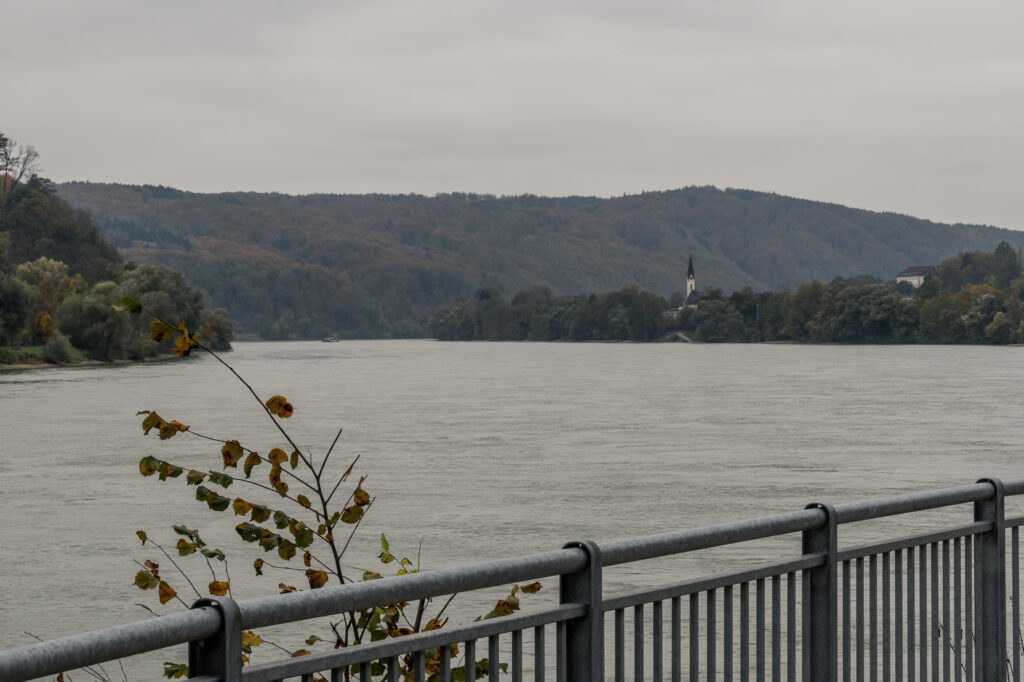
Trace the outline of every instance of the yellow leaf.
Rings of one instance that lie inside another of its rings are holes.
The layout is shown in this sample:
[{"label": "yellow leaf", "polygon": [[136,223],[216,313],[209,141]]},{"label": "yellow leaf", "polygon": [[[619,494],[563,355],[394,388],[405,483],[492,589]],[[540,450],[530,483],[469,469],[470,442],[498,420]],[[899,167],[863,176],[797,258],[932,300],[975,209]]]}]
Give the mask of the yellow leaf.
[{"label": "yellow leaf", "polygon": [[354,503],[360,506],[367,506],[370,502],[370,498],[367,492],[362,489],[361,485],[365,477],[361,477],[360,481],[353,495],[353,499]]},{"label": "yellow leaf", "polygon": [[192,349],[198,346],[198,342],[195,337],[186,334],[182,334],[176,337],[174,345],[174,354],[180,357],[186,357],[190,355]]},{"label": "yellow leaf", "polygon": [[267,458],[274,466],[279,466],[289,459],[287,455],[281,448],[274,448],[268,453]]},{"label": "yellow leaf", "polygon": [[245,516],[252,508],[252,504],[241,498],[236,498],[233,502],[232,506],[235,514]]},{"label": "yellow leaf", "polygon": [[283,396],[275,395],[266,401],[266,406],[269,411],[280,418],[287,418],[292,416],[294,409],[291,403]]},{"label": "yellow leaf", "polygon": [[520,587],[520,590],[525,593],[532,594],[536,593],[540,590],[542,586],[540,582],[535,582],[530,584]]},{"label": "yellow leaf", "polygon": [[243,631],[241,634],[241,644],[244,646],[259,646],[263,641],[259,635],[251,631]]},{"label": "yellow leaf", "polygon": [[163,581],[160,581],[158,588],[158,596],[161,604],[165,604],[177,596],[176,592],[170,585]]},{"label": "yellow leaf", "polygon": [[220,581],[215,581],[210,582],[208,587],[211,595],[216,596],[225,596],[228,590],[229,584],[228,582]]}]

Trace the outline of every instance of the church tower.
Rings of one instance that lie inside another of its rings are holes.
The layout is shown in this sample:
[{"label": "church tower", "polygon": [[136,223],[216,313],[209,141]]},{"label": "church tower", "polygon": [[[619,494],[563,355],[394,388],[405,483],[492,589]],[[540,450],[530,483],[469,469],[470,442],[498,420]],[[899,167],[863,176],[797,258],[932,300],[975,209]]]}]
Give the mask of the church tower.
[{"label": "church tower", "polygon": [[686,290],[686,298],[688,300],[695,290],[695,277],[692,258],[692,251],[689,257],[689,261],[687,273]]}]

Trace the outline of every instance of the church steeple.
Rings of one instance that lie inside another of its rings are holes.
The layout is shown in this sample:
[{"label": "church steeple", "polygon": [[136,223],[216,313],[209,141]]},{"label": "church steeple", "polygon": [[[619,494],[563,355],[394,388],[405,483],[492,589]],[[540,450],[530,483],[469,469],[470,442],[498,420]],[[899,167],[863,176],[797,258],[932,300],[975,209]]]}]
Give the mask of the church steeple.
[{"label": "church steeple", "polygon": [[689,260],[687,273],[686,292],[687,299],[691,296],[695,289],[695,277],[692,256],[692,251],[689,256]]}]

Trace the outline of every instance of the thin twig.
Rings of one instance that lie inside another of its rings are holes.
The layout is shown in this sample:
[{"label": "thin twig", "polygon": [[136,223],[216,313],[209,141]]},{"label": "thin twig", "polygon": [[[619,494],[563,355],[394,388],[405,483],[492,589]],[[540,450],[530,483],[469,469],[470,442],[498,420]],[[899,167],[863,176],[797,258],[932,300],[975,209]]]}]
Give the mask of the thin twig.
[{"label": "thin twig", "polygon": [[339,556],[343,556],[360,524],[363,519],[375,500],[376,497],[372,498],[363,511],[363,513],[357,521],[339,555]]},{"label": "thin twig", "polygon": [[336,445],[342,434],[343,428],[339,428],[338,432],[324,457],[318,472],[317,477],[321,476],[326,465]]}]

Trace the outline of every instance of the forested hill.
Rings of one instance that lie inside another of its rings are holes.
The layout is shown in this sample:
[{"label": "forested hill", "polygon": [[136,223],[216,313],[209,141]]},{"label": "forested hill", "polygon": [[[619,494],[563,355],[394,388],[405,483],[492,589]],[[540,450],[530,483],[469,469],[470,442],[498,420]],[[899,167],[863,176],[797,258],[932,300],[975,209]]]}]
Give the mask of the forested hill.
[{"label": "forested hill", "polygon": [[990,227],[940,224],[891,213],[880,213],[752,191],[698,187],[614,198],[450,195],[289,195],[246,193],[196,194],[164,187],[71,183],[58,187],[62,198],[92,213],[104,234],[131,259],[175,268],[208,293],[214,305],[229,308],[238,329],[273,338],[313,338],[331,333],[346,336],[424,336],[429,315],[440,305],[490,282],[506,293],[547,285],[555,294],[616,290],[631,284],[665,295],[684,289],[687,257],[692,251],[699,288],[776,290],[813,279],[828,280],[862,274],[891,279],[906,266],[936,264],[961,251],[994,249],[999,242],[1024,243],[1023,234]]}]

